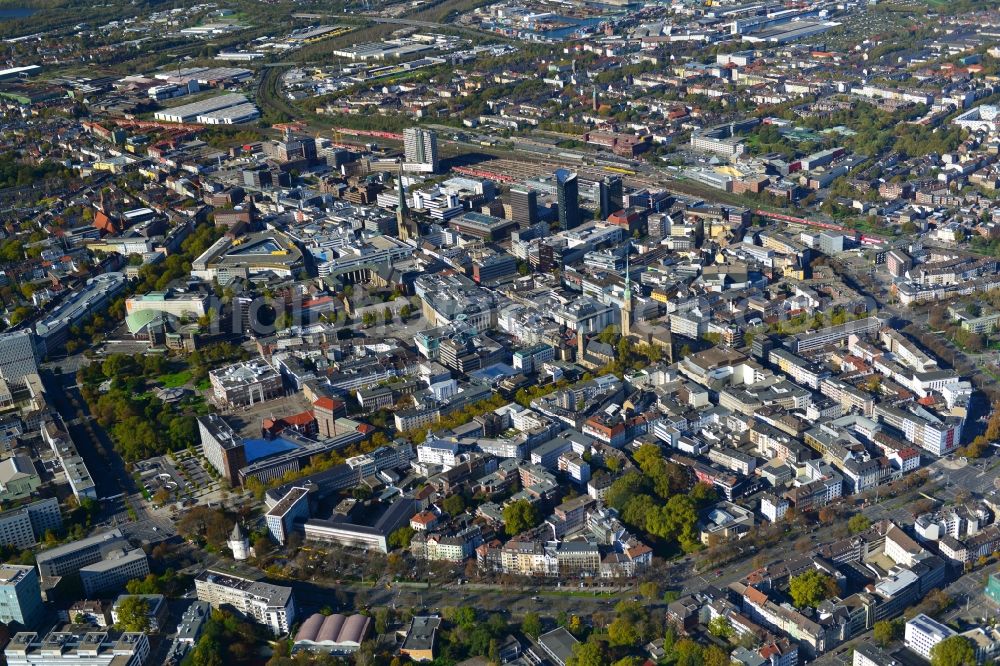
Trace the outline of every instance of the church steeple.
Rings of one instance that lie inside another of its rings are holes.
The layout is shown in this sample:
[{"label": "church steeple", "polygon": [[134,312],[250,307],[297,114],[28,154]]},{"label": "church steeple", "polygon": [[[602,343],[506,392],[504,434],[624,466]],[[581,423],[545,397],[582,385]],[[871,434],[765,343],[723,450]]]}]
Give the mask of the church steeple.
[{"label": "church steeple", "polygon": [[397,177],[397,190],[398,194],[397,213],[397,232],[400,239],[406,241],[410,239],[409,217],[402,177],[403,171],[403,165],[400,161]]},{"label": "church steeple", "polygon": [[621,328],[622,337],[630,337],[630,331],[632,307],[632,297],[630,273],[630,254],[628,246],[626,251],[625,282],[621,316],[622,323]]}]

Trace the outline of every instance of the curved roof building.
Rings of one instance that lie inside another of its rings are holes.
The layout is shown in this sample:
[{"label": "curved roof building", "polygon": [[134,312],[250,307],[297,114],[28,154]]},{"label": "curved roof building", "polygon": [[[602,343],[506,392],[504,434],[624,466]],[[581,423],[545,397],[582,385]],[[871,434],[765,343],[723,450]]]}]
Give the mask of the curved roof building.
[{"label": "curved roof building", "polygon": [[338,613],[328,616],[316,613],[305,620],[296,634],[292,652],[301,651],[321,652],[337,655],[348,655],[358,650],[369,631],[371,621],[369,617],[359,614],[347,616]]}]

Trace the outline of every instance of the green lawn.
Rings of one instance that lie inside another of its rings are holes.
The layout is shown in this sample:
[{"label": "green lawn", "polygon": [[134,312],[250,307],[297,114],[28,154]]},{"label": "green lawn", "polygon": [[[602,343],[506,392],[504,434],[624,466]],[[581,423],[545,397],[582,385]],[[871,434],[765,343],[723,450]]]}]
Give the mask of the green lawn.
[{"label": "green lawn", "polygon": [[158,377],[156,381],[160,383],[165,388],[177,388],[185,385],[192,379],[192,374],[190,370],[185,370],[175,373],[165,374]]},{"label": "green lawn", "polygon": [[206,378],[196,384],[195,387],[198,390],[207,390],[211,388],[211,384],[210,379]]}]

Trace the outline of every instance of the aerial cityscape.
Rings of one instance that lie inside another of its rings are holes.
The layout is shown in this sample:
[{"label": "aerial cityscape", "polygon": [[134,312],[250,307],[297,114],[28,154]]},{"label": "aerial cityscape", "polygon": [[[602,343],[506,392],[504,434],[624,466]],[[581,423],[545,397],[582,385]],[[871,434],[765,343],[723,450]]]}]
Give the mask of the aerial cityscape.
[{"label": "aerial cityscape", "polygon": [[0,658],[11,666],[285,666],[346,664],[368,666],[985,666],[1000,663],[1000,8],[998,0],[669,0],[231,0],[211,2],[8,0],[0,5]]}]

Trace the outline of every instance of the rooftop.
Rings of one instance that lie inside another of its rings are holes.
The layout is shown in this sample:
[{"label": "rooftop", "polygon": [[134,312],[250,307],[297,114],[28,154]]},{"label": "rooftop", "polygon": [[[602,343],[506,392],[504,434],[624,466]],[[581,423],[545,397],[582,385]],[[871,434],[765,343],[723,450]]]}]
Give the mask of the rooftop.
[{"label": "rooftop", "polygon": [[411,624],[401,649],[411,651],[422,651],[433,650],[436,632],[441,623],[441,619],[436,616],[416,616],[412,618]]}]

